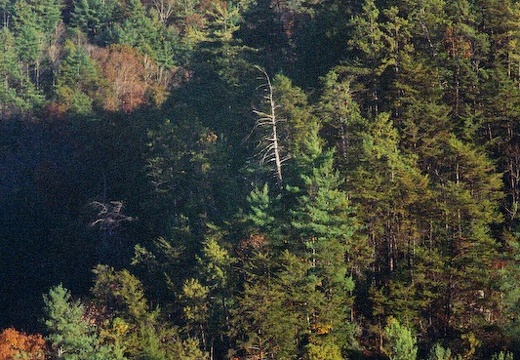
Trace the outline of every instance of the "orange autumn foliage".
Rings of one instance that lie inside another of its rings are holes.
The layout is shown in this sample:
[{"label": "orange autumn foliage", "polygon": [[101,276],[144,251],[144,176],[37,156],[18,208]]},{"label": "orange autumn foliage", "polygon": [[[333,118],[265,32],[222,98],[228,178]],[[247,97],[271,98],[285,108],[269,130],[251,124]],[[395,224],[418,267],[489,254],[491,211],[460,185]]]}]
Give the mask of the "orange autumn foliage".
[{"label": "orange autumn foliage", "polygon": [[13,328],[4,329],[0,334],[0,360],[26,359],[37,360],[45,360],[45,342],[42,336],[38,334],[36,335],[29,335],[18,331]]},{"label": "orange autumn foliage", "polygon": [[138,50],[127,45],[113,45],[107,48],[99,48],[91,55],[98,63],[106,83],[101,95],[103,102],[103,109],[110,111],[117,111],[121,110],[128,112],[140,107],[146,103],[146,91],[150,88],[151,82],[150,75],[146,68],[146,64],[145,57],[140,54]]},{"label": "orange autumn foliage", "polygon": [[473,55],[474,52],[473,45],[469,38],[465,36],[458,31],[453,27],[451,26],[446,28],[445,35],[445,42],[449,55],[453,58],[460,57],[466,59],[470,59]]}]

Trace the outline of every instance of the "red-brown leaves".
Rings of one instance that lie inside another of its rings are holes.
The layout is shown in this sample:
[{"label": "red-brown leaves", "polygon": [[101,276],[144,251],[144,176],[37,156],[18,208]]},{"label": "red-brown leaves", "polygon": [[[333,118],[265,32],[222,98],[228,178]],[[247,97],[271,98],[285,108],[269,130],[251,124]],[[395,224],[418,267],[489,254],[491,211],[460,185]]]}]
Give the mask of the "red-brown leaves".
[{"label": "red-brown leaves", "polygon": [[110,111],[116,111],[121,110],[129,112],[145,104],[147,91],[152,87],[153,83],[146,65],[148,60],[142,55],[136,49],[126,45],[114,45],[107,48],[99,48],[91,55],[99,64],[105,83],[101,91],[102,93],[103,109]]}]

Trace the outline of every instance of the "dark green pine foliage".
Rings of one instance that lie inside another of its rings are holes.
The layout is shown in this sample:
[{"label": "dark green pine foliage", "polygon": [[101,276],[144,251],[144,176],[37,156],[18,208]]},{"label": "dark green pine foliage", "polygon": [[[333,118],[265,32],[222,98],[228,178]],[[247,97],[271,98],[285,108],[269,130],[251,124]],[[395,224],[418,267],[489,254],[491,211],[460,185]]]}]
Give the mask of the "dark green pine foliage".
[{"label": "dark green pine foliage", "polygon": [[[417,259],[415,257],[421,245],[421,229],[428,223],[423,209],[429,197],[428,178],[421,173],[417,165],[417,158],[399,150],[399,136],[388,115],[383,113],[371,121],[363,138],[363,145],[359,165],[352,175],[352,203],[358,209],[357,213],[360,223],[364,225],[361,231],[368,237],[368,244],[371,249],[372,263],[370,267],[373,321],[377,324],[373,329],[376,333],[381,331],[384,326],[386,317],[392,315],[408,322],[417,318],[421,307],[420,301],[426,301],[423,294],[416,294],[413,277]],[[360,309],[365,309],[364,304],[360,304]]]},{"label": "dark green pine foliage", "polygon": [[156,76],[159,81],[165,81],[164,74],[180,62],[178,61],[185,56],[181,45],[178,31],[172,26],[167,26],[158,19],[152,14],[148,10],[140,0],[131,0],[126,4],[124,15],[124,20],[117,26],[118,44],[127,44],[140,50],[141,53],[151,57],[159,68]]},{"label": "dark green pine foliage", "polygon": [[402,14],[401,16],[407,20],[408,31],[416,54],[429,59],[435,64],[442,65],[440,62],[445,59],[444,50],[445,30],[448,22],[448,18],[446,14],[446,0],[412,1],[414,0],[399,0],[390,2],[398,7]]},{"label": "dark green pine foliage", "polygon": [[30,77],[37,89],[52,84],[52,74],[48,74],[44,77],[46,67],[43,66],[48,57],[46,51],[56,38],[55,30],[61,21],[61,14],[62,6],[61,1],[56,0],[46,1],[17,1],[14,7],[15,12],[13,21],[16,37],[16,44],[19,54],[20,59],[25,68],[26,73]]},{"label": "dark green pine foliage", "polygon": [[362,139],[361,135],[367,125],[367,120],[361,116],[361,111],[358,103],[354,100],[354,96],[350,78],[347,71],[342,67],[337,67],[329,72],[322,78],[323,90],[315,110],[316,116],[320,118],[323,126],[320,132],[327,143],[328,141],[328,146],[336,148],[335,161],[335,166],[343,175],[347,176],[347,183],[351,172],[359,165],[359,152],[361,151]]},{"label": "dark green pine foliage", "polygon": [[90,58],[87,52],[81,44],[77,44],[69,40],[64,43],[64,49],[65,53],[59,68],[59,74],[56,80],[56,95],[58,104],[62,106],[64,110],[70,111],[70,113],[84,115],[93,111],[93,104],[96,98],[96,91],[100,84],[99,71],[97,66],[94,61]]},{"label": "dark green pine foliage", "polygon": [[126,19],[123,22],[119,31],[119,43],[126,44],[139,48],[143,52],[147,53],[148,47],[152,47],[157,37],[158,28],[158,24],[155,24],[152,18],[148,16],[147,10],[141,1],[142,0],[130,0],[127,4],[125,10]]},{"label": "dark green pine foliage", "polygon": [[[48,1],[40,0],[32,1],[26,3],[31,7],[31,12],[33,12],[36,18],[37,23],[37,27],[46,37],[52,34],[61,20],[61,13],[63,6],[62,2],[59,0],[52,0]],[[51,39],[49,37],[44,41],[48,41]]]},{"label": "dark green pine foliage", "polygon": [[305,259],[300,258],[293,253],[294,247],[288,238],[287,205],[283,203],[279,188],[275,191],[270,191],[267,183],[262,187],[254,188],[248,198],[249,210],[244,216],[245,233],[238,246],[237,251],[244,289],[237,299],[236,305],[231,312],[231,326],[229,334],[239,350],[238,354],[243,353],[276,359],[294,358],[302,354],[302,345],[308,341],[311,325],[310,315],[311,309],[317,302],[315,289],[316,283],[314,278],[309,277],[310,263]]},{"label": "dark green pine foliage", "polygon": [[518,41],[520,33],[518,28],[520,17],[520,13],[518,7],[518,2],[513,0],[508,0],[502,1],[493,0],[489,1],[477,1],[478,5],[481,9],[482,13],[481,22],[483,26],[481,32],[487,35],[490,45],[490,56],[493,66],[497,68],[500,64],[507,70],[507,74],[512,78],[518,80],[520,75],[518,66],[519,54],[519,46]]},{"label": "dark green pine foliage", "polygon": [[[323,143],[318,134],[320,125],[311,114],[305,94],[284,77],[278,75],[273,82],[277,114],[286,121],[282,124],[281,139],[291,152],[291,157],[286,164],[285,189],[279,190],[276,196],[270,196],[267,185],[252,192],[250,196],[251,210],[246,220],[249,224],[250,235],[242,244],[249,256],[242,259],[246,284],[244,292],[239,299],[235,322],[253,317],[256,325],[245,333],[243,346],[246,351],[251,353],[255,346],[261,351],[271,351],[274,358],[283,358],[321,353],[337,354],[353,347],[355,330],[351,322],[352,293],[354,286],[351,274],[352,269],[347,259],[351,252],[352,236],[355,229],[354,220],[346,195],[340,188],[342,183],[338,173],[334,168],[333,150],[323,150]],[[264,304],[259,314],[250,304],[255,301]],[[272,349],[275,339],[284,344],[278,352]],[[261,332],[262,336],[253,336],[254,329],[263,329],[269,327]],[[297,271],[279,266],[289,261],[286,266],[297,266]],[[274,314],[284,320],[272,324]],[[299,296],[294,295],[298,283],[301,290]],[[280,280],[287,284],[280,288]],[[295,299],[306,299],[303,303]]]},{"label": "dark green pine foliage", "polygon": [[450,110],[443,100],[444,92],[442,81],[442,75],[439,70],[426,59],[417,59],[412,52],[401,53],[400,66],[400,71],[393,85],[397,91],[398,96],[394,98],[393,113],[395,126],[399,129],[402,140],[401,144],[404,150],[417,156],[420,167],[425,173],[431,173],[431,165],[439,150],[439,142],[453,131],[454,125],[450,119]]},{"label": "dark green pine foliage", "polygon": [[294,54],[291,34],[293,29],[291,27],[291,19],[295,14],[288,6],[289,1],[281,1],[277,2],[270,0],[262,0],[251,3],[243,14],[244,18],[245,24],[237,33],[237,38],[241,39],[245,45],[258,50],[258,52],[255,56],[256,62],[266,69],[270,73],[280,72],[284,69],[291,68],[290,64],[294,61]]},{"label": "dark green pine foliage", "polygon": [[[395,269],[389,266],[391,280],[377,299],[382,300],[385,305],[374,307],[377,313],[384,309],[407,321],[417,318],[415,311],[448,321],[438,325],[446,331],[456,325],[465,331],[477,327],[475,323],[463,321],[463,312],[475,310],[461,304],[471,302],[470,288],[481,288],[486,294],[486,307],[495,308],[496,293],[489,283],[471,283],[469,279],[492,279],[493,275],[490,262],[496,254],[496,246],[490,235],[490,224],[501,220],[497,214],[497,206],[500,199],[500,182],[494,173],[494,167],[485,154],[471,144],[460,140],[457,135],[471,139],[470,115],[478,125],[479,105],[474,95],[483,76],[480,67],[488,49],[486,37],[475,30],[479,10],[466,2],[450,3],[447,13],[459,11],[458,21],[466,22],[464,26],[454,21],[445,28],[445,44],[452,44],[442,53],[437,53],[433,41],[428,53],[421,56],[403,46],[394,65],[399,64],[391,88],[395,91],[389,98],[393,101],[393,120],[402,137],[399,143],[394,140],[394,147],[403,147],[403,157],[415,167],[416,179],[428,175],[423,181],[412,181],[408,184],[424,184],[420,187],[399,186],[405,195],[398,200],[413,200],[398,212],[394,205],[389,213],[395,219],[385,225],[384,238],[390,239],[390,246],[384,251],[391,255],[396,249],[406,250],[404,273],[403,266],[394,261]],[[444,80],[448,75],[453,86],[449,90],[452,112],[446,105]],[[450,72],[440,68],[436,58],[445,54],[452,59],[447,60]],[[473,272],[479,269],[473,261],[474,256],[483,264],[480,276]],[[464,318],[479,321],[477,315],[468,316]],[[412,41],[416,41],[416,30],[412,30]],[[445,268],[441,274],[435,269],[440,267]],[[411,15],[418,16],[410,6]],[[391,299],[408,299],[404,302]],[[452,274],[450,279],[442,274]],[[444,309],[444,315],[437,309]],[[383,194],[391,194],[387,189]],[[368,164],[378,163],[370,160]],[[457,281],[458,276],[465,279]]]},{"label": "dark green pine foliage", "polygon": [[123,349],[116,345],[102,344],[94,326],[86,316],[84,305],[77,301],[73,301],[69,292],[60,285],[53,288],[44,297],[46,317],[45,323],[49,333],[48,339],[51,345],[52,354],[56,358],[68,360],[85,360],[89,359],[98,360],[106,360],[110,359],[119,360],[127,359],[123,354]]},{"label": "dark green pine foliage", "polygon": [[360,2],[347,2],[339,0],[325,1],[306,0],[294,2],[299,4],[302,9],[298,23],[298,31],[294,31],[295,57],[295,64],[291,71],[287,73],[297,85],[303,88],[315,88],[319,86],[320,78],[336,66],[352,56],[349,52],[345,51],[345,46],[351,34],[348,28],[354,9],[361,7]]},{"label": "dark green pine foliage", "polygon": [[160,230],[168,236],[162,236],[148,243],[135,245],[133,264],[143,275],[143,283],[158,304],[171,313],[182,313],[183,302],[177,301],[183,290],[184,283],[196,275],[195,270],[191,266],[195,261],[195,255],[201,251],[201,239],[195,235],[186,217],[183,216],[175,222],[171,221],[169,230]]},{"label": "dark green pine foliage", "polygon": [[4,0],[0,1],[0,20],[3,28],[9,28],[11,24],[12,18],[14,11],[13,6],[14,8],[14,1],[12,0]]},{"label": "dark green pine foliage", "polygon": [[506,223],[510,231],[518,225],[518,204],[520,197],[520,179],[518,175],[520,150],[518,138],[520,133],[519,123],[520,109],[518,101],[520,74],[520,52],[519,41],[520,31],[518,27],[520,20],[520,14],[516,4],[509,1],[499,2],[492,1],[481,6],[485,9],[484,18],[485,29],[491,41],[493,69],[489,71],[489,77],[482,87],[483,98],[481,111],[483,119],[477,133],[486,144],[489,151],[497,160],[498,170],[505,173],[506,211]]},{"label": "dark green pine foliage", "polygon": [[98,315],[105,320],[100,325],[100,333],[105,337],[105,341],[110,343],[119,344],[124,348],[125,355],[130,359],[173,360],[177,359],[202,360],[207,358],[206,354],[199,349],[199,341],[190,338],[182,339],[178,330],[163,318],[160,308],[151,309],[145,296],[142,283],[135,276],[125,269],[117,271],[110,267],[103,265],[98,265],[94,270],[96,277],[91,293],[94,297],[94,308],[98,310]]},{"label": "dark green pine foliage", "polygon": [[[211,63],[211,66],[223,83],[235,88],[244,86],[253,79],[246,80],[246,79],[253,67],[249,63],[249,57],[253,49],[244,44],[240,39],[235,36],[235,33],[245,26],[243,17],[248,8],[249,1],[232,1],[225,3],[215,2],[208,12],[207,17],[207,32],[205,40],[199,44],[199,50],[205,62]],[[234,132],[227,130],[230,133]]]},{"label": "dark green pine foliage", "polygon": [[464,119],[472,115],[473,111],[478,108],[480,98],[479,85],[487,79],[485,68],[490,49],[489,36],[485,33],[478,30],[482,19],[482,9],[467,0],[457,0],[446,4],[446,12],[448,20],[445,32],[445,52],[447,56],[446,60],[445,69],[449,71],[449,97],[447,102],[451,105],[454,118],[459,127],[464,123]]},{"label": "dark green pine foliage", "polygon": [[[96,307],[83,307],[58,288],[47,297],[48,309],[62,307],[54,318],[49,343],[66,358],[97,358],[185,359],[206,357],[199,347],[223,359],[229,350],[237,357],[332,359],[349,356],[358,325],[365,331],[358,338],[368,350],[382,351],[399,338],[383,331],[390,317],[400,320],[396,330],[417,329],[422,355],[430,344],[439,342],[467,359],[496,350],[518,348],[518,238],[520,191],[520,9],[518,0],[374,0],[354,1],[324,0],[140,0],[0,0],[0,117],[2,121],[0,168],[3,263],[1,284],[11,296],[3,300],[4,323],[34,316],[31,292],[62,280],[86,291],[87,272],[98,253],[108,256],[87,228],[90,216],[84,205],[95,199],[120,199],[137,221],[118,230],[111,247],[121,266],[133,241],[140,241],[135,258],[144,286],[126,270],[100,269],[95,287]],[[146,98],[164,94],[161,110],[151,106],[131,114],[103,113],[98,91],[104,82],[98,69],[91,57],[101,57],[101,47],[121,42],[139,51],[146,65]],[[274,109],[283,158],[281,179],[274,187],[268,162],[258,165],[255,156],[270,140],[270,131],[256,131],[253,108],[264,114]],[[262,65],[272,77],[274,103],[262,103],[256,64]],[[150,301],[166,310],[149,310],[143,289],[151,294]],[[437,347],[432,358],[456,357]],[[97,220],[111,223],[113,214],[108,211]],[[308,96],[293,84],[304,85]],[[56,330],[67,322],[70,330]]]},{"label": "dark green pine foliage", "polygon": [[0,92],[0,117],[4,119],[38,107],[43,101],[43,97],[34,87],[26,73],[20,67],[18,59],[19,59],[15,43],[15,38],[8,28],[4,27],[0,32],[0,41],[1,45],[0,60],[0,79],[1,83]]},{"label": "dark green pine foliage", "polygon": [[[296,135],[294,141],[293,159],[289,165],[291,176],[288,181],[287,189],[289,197],[294,197],[294,204],[288,208],[291,227],[289,237],[288,249],[310,264],[308,276],[314,283],[314,302],[310,307],[311,334],[309,341],[316,344],[331,343],[343,350],[352,348],[355,330],[350,322],[350,311],[352,304],[352,293],[354,285],[351,275],[352,270],[347,262],[348,255],[353,253],[353,234],[356,229],[354,217],[346,193],[341,189],[342,181],[334,165],[334,150],[323,150],[323,142],[318,133],[320,125],[314,117],[302,116],[296,110],[303,111],[305,102],[296,102],[291,104],[295,108],[290,113],[294,116],[294,120],[288,122]],[[292,109],[287,104],[283,109]]]},{"label": "dark green pine foliage", "polygon": [[233,271],[237,261],[224,246],[228,245],[223,239],[225,235],[223,231],[212,225],[208,225],[209,228],[205,237],[201,254],[197,256],[198,270],[195,278],[187,279],[184,283],[180,298],[183,302],[183,312],[187,325],[188,332],[198,339],[205,350],[212,353],[224,353],[229,347],[228,339],[222,335],[230,331],[230,309],[234,304],[234,296],[236,292],[237,278]]},{"label": "dark green pine foliage", "polygon": [[[414,211],[419,211],[422,202],[426,201],[428,194],[427,188],[428,182],[427,177],[421,174],[417,166],[417,158],[402,152],[398,147],[398,133],[391,121],[388,114],[381,114],[372,121],[363,137],[363,144],[361,156],[361,163],[354,173],[353,201],[362,209],[363,218],[369,237],[374,241],[385,239],[390,242],[375,251],[376,255],[382,251],[386,270],[380,267],[378,271],[392,272],[399,256],[394,250],[399,249],[406,252],[408,240],[400,240],[397,231],[403,231],[401,236],[408,234],[414,236],[413,228],[419,223],[410,222],[414,218],[406,219]],[[393,241],[403,241],[402,245],[392,244]],[[419,220],[420,213],[414,214],[416,219]],[[405,232],[403,226],[410,227]],[[372,243],[376,249],[380,246]]]},{"label": "dark green pine foliage", "polygon": [[507,265],[500,272],[501,278],[501,290],[504,291],[505,296],[504,301],[505,309],[504,316],[505,314],[504,323],[506,333],[511,339],[512,344],[517,348],[520,343],[520,272],[518,268],[518,263],[520,260],[520,245],[518,232],[505,236],[507,256],[505,256]]},{"label": "dark green pine foliage", "polygon": [[349,25],[352,30],[352,36],[348,43],[349,47],[356,57],[352,70],[359,80],[359,86],[364,95],[365,100],[362,105],[369,115],[374,116],[380,112],[381,102],[381,98],[380,77],[387,67],[384,60],[386,57],[386,46],[384,42],[384,33],[380,18],[381,12],[373,0],[365,1],[361,10],[353,16]]},{"label": "dark green pine foliage", "polygon": [[14,8],[14,21],[15,29],[20,29],[25,26],[29,27],[42,36],[41,41],[45,44],[50,42],[52,34],[61,20],[62,3],[58,0],[45,1],[41,0],[37,0],[33,1],[16,1]]},{"label": "dark green pine foliage", "polygon": [[112,0],[107,1],[97,0],[75,0],[72,4],[69,23],[72,28],[78,29],[87,35],[89,40],[93,43],[106,46],[116,42],[117,38],[115,27],[122,13],[122,10],[117,2]]},{"label": "dark green pine foliage", "polygon": [[269,188],[267,183],[261,188],[257,187],[253,189],[247,199],[250,207],[249,212],[247,215],[247,221],[250,222],[252,229],[257,229],[258,233],[267,234],[271,237],[277,233],[277,227],[280,226],[277,220],[281,214],[276,212],[277,207],[280,205],[276,202],[280,200],[280,195],[273,199],[269,194]]},{"label": "dark green pine foliage", "polygon": [[352,238],[355,229],[353,215],[346,194],[340,189],[341,181],[338,173],[333,166],[333,156],[331,151],[322,152],[319,139],[309,139],[310,156],[301,162],[307,171],[302,171],[297,204],[291,211],[291,224],[293,228],[291,236],[295,243],[289,247],[310,264],[309,275],[315,282],[315,302],[311,305],[311,343],[330,342],[343,349],[351,348],[353,344],[354,330],[350,321],[350,312],[352,305],[352,293],[354,285],[347,262],[347,257],[352,248]]},{"label": "dark green pine foliage", "polygon": [[[179,74],[189,75],[189,81],[184,86],[171,88],[171,97],[165,104],[165,117],[172,119],[170,125],[181,138],[188,141],[189,155],[184,154],[184,160],[192,156],[194,160],[185,162],[189,167],[200,161],[205,163],[202,171],[209,175],[208,182],[196,191],[191,190],[191,195],[198,196],[210,189],[213,199],[200,203],[213,208],[208,214],[216,215],[211,221],[219,225],[223,219],[235,214],[238,207],[243,205],[250,188],[243,183],[248,181],[243,175],[244,163],[249,155],[251,144],[245,141],[254,126],[250,109],[252,89],[256,86],[256,74],[247,59],[247,49],[230,36],[240,20],[240,14],[236,12],[243,8],[239,5],[228,4],[228,6],[212,7],[211,13],[207,14],[208,30],[206,41],[197,42],[193,49],[175,56],[182,65],[189,66],[189,73],[183,69]],[[201,139],[197,138],[193,133],[200,133]],[[182,38],[182,44],[186,46],[186,39]],[[175,196],[190,195],[186,192]],[[160,154],[164,149],[156,148]],[[197,149],[201,150],[197,156]]]},{"label": "dark green pine foliage", "polygon": [[493,285],[494,272],[493,263],[497,256],[497,245],[491,234],[490,226],[501,221],[501,216],[498,212],[498,205],[502,198],[500,176],[494,172],[494,167],[487,156],[470,145],[450,136],[445,140],[442,155],[437,158],[436,168],[440,176],[432,185],[433,195],[435,202],[434,211],[442,215],[434,219],[436,243],[446,261],[444,285],[445,289],[444,296],[447,323],[445,325],[450,328],[456,326],[465,330],[473,330],[486,320],[486,314],[479,309],[494,310],[497,294]]},{"label": "dark green pine foliage", "polygon": [[[188,105],[193,112],[197,114],[204,125],[212,129],[225,143],[232,155],[229,160],[233,169],[239,170],[250,155],[249,150],[253,146],[251,142],[245,140],[251,133],[254,124],[251,106],[254,89],[259,85],[257,80],[258,72],[252,64],[254,53],[252,49],[244,44],[235,34],[244,24],[243,13],[247,8],[248,1],[235,1],[227,3],[221,2],[211,4],[204,18],[206,29],[203,40],[197,40],[190,44],[191,39],[186,39],[187,35],[183,35],[182,44],[192,51],[186,52],[187,56],[182,64],[187,66],[194,71],[194,75],[189,85],[172,96],[179,104]],[[249,188],[242,198],[244,200]]]},{"label": "dark green pine foliage", "polygon": [[[292,287],[281,291],[275,284],[275,277],[281,263],[275,254],[280,253],[280,243],[286,243],[285,237],[281,233],[281,220],[278,216],[282,214],[276,212],[276,200],[271,197],[267,183],[262,188],[258,187],[254,188],[248,197],[249,209],[245,214],[239,214],[240,221],[244,223],[244,230],[237,248],[241,281],[244,290],[237,296],[235,308],[231,310],[231,326],[229,332],[230,338],[236,343],[235,348],[238,353],[254,354],[276,358],[281,354],[286,357],[293,356],[296,352],[295,332],[291,328],[295,322],[293,313],[286,310],[286,292],[291,291]],[[280,322],[276,318],[285,320]],[[292,274],[297,275],[294,270]]]},{"label": "dark green pine foliage", "polygon": [[357,12],[349,23],[353,36],[349,39],[348,44],[355,58],[347,67],[355,77],[355,89],[362,92],[364,96],[357,97],[367,117],[373,117],[384,111],[391,111],[391,105],[398,100],[400,94],[393,84],[401,71],[401,63],[403,55],[412,52],[410,25],[408,20],[400,7],[389,4],[387,8],[377,5],[373,0],[367,0],[363,5],[361,10]]},{"label": "dark green pine foliage", "polygon": [[246,261],[244,269],[244,289],[242,295],[238,298],[236,309],[232,311],[231,326],[231,335],[237,343],[239,349],[248,354],[266,358],[277,359],[297,358],[302,352],[302,346],[307,340],[311,321],[308,316],[310,309],[310,303],[314,301],[314,289],[315,283],[308,276],[309,264],[287,251],[275,256],[269,249],[269,246],[260,242],[250,244],[252,252]]},{"label": "dark green pine foliage", "polygon": [[211,216],[217,212],[217,205],[215,195],[218,190],[218,169],[215,165],[221,141],[217,135],[210,130],[202,126],[199,121],[187,112],[182,120],[175,122],[167,120],[154,129],[150,129],[148,134],[149,142],[148,173],[154,191],[160,202],[167,202],[164,208],[165,214],[165,219],[175,221],[183,215],[194,221],[201,216]]},{"label": "dark green pine foliage", "polygon": [[489,151],[497,161],[497,168],[505,174],[504,188],[506,194],[505,209],[505,216],[506,224],[509,230],[514,229],[519,224],[520,187],[520,147],[519,143],[520,135],[520,105],[519,101],[520,92],[519,81],[509,77],[504,67],[500,66],[493,70],[493,79],[484,88],[489,96],[486,100],[486,106],[484,112],[485,118],[479,132]]}]

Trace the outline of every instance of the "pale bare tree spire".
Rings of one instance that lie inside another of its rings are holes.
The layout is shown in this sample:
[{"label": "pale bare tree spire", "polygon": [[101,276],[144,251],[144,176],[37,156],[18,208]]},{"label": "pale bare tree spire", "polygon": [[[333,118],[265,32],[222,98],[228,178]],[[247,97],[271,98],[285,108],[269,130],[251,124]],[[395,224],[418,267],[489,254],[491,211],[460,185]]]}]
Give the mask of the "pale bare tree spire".
[{"label": "pale bare tree spire", "polygon": [[290,156],[282,156],[281,153],[282,147],[280,143],[277,126],[279,122],[284,121],[283,119],[278,119],[276,111],[278,106],[275,103],[273,86],[270,78],[266,71],[262,68],[258,67],[265,78],[265,93],[264,100],[269,108],[266,112],[262,111],[254,110],[254,112],[258,117],[255,127],[265,127],[269,128],[268,135],[263,140],[265,141],[266,145],[262,147],[260,151],[262,163],[274,163],[274,171],[277,183],[277,184],[282,189],[283,181],[282,166],[283,162],[287,160]]}]

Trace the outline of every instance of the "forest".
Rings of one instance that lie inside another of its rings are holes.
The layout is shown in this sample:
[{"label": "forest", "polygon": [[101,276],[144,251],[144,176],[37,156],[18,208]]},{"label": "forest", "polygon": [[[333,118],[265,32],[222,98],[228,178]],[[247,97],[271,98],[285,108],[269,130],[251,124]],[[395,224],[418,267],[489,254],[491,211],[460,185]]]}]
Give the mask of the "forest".
[{"label": "forest", "polygon": [[394,360],[520,360],[520,0],[0,0],[0,360],[24,359],[37,360],[297,360],[385,359]]}]

